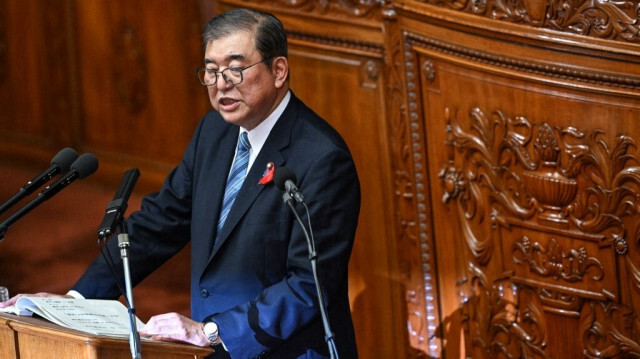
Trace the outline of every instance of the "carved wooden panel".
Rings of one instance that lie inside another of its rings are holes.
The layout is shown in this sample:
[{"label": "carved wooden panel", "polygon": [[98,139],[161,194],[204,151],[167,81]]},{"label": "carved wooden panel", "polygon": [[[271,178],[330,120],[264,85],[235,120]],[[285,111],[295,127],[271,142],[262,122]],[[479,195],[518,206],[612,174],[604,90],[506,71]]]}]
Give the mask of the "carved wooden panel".
[{"label": "carved wooden panel", "polygon": [[[557,42],[517,43],[514,33],[459,31],[457,25],[433,19],[454,15],[436,8],[420,7],[423,17],[418,21],[402,17],[406,8],[388,22],[401,32],[402,51],[399,47],[391,71],[398,70],[399,83],[390,83],[390,93],[406,98],[394,120],[400,129],[394,142],[407,150],[394,153],[397,163],[396,178],[406,179],[400,189],[407,189],[408,207],[400,212],[401,222],[415,224],[413,243],[421,243],[421,262],[415,253],[404,253],[412,273],[424,273],[424,288],[417,293],[425,298],[418,313],[425,323],[412,339],[412,345],[433,356],[487,358],[604,358],[640,356],[638,320],[640,281],[639,225],[640,170],[636,145],[639,131],[640,103],[638,63],[605,48],[600,54],[585,47],[566,52],[557,51]],[[439,321],[429,321],[429,309],[436,307],[442,316]],[[441,325],[431,334],[428,324]],[[426,288],[437,287],[435,297]]]}]

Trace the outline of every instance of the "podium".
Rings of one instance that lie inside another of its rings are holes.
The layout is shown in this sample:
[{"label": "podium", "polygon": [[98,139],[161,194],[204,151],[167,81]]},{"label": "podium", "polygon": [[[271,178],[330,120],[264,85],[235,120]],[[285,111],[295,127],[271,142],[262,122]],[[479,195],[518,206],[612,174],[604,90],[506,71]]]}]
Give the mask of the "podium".
[{"label": "podium", "polygon": [[[62,358],[77,359],[130,359],[131,355],[128,338],[118,338],[103,336],[99,336],[65,328],[41,319],[0,313],[0,358],[7,359],[57,359]],[[165,359],[201,359],[212,353],[212,349],[193,346],[188,344],[142,340],[142,358]]]}]

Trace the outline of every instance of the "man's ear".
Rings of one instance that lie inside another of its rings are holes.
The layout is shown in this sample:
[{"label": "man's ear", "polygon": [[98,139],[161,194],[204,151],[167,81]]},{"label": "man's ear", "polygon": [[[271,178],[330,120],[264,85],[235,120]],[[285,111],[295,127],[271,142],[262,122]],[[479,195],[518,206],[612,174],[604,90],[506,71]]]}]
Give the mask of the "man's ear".
[{"label": "man's ear", "polygon": [[285,57],[279,56],[281,57],[276,57],[273,61],[272,66],[272,70],[275,76],[275,84],[276,88],[281,88],[285,84],[288,79],[289,69],[288,59]]}]

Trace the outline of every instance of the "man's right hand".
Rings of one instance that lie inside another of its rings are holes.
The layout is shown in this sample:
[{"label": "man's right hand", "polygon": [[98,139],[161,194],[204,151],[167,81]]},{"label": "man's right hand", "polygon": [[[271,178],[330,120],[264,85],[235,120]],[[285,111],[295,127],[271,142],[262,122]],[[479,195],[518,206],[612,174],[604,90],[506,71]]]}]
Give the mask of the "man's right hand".
[{"label": "man's right hand", "polygon": [[73,297],[69,295],[51,294],[53,293],[40,292],[42,293],[28,294],[19,294],[14,296],[7,301],[3,302],[0,302],[0,308],[8,307],[9,306],[13,306],[18,299],[23,296],[39,297],[58,298],[73,298]]}]

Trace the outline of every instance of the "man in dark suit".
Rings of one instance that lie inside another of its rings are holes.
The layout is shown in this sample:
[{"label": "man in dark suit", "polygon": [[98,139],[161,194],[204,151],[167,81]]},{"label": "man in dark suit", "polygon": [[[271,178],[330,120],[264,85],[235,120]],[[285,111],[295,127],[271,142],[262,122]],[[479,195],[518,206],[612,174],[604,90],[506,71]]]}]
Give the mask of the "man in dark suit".
[{"label": "man in dark suit", "polygon": [[[348,298],[348,266],[360,207],[360,189],[355,167],[347,146],[335,130],[307,107],[290,91],[286,36],[282,24],[273,15],[239,8],[221,14],[211,20],[204,31],[205,67],[198,72],[202,84],[206,86],[214,109],[201,120],[180,164],[171,172],[160,191],[144,198],[141,210],[131,214],[127,222],[131,243],[130,261],[132,281],[135,285],[191,241],[191,319],[172,313],[152,317],[140,333],[161,340],[177,340],[215,348],[213,358],[327,358],[328,352],[305,236],[291,211],[282,201],[282,191],[269,180],[270,170],[286,166],[297,175],[298,185],[306,198],[318,255],[318,266],[330,324],[335,334],[336,346],[342,358],[356,358],[357,354]],[[70,293],[88,298],[117,298],[120,293],[104,261],[100,257],[88,269]],[[108,248],[121,269],[117,241],[109,241]],[[297,205],[298,213],[304,213],[302,205]]]}]

